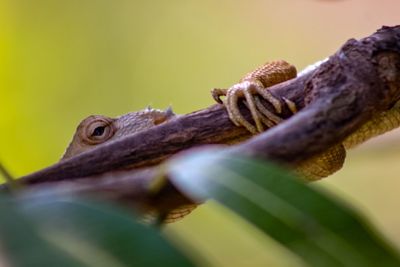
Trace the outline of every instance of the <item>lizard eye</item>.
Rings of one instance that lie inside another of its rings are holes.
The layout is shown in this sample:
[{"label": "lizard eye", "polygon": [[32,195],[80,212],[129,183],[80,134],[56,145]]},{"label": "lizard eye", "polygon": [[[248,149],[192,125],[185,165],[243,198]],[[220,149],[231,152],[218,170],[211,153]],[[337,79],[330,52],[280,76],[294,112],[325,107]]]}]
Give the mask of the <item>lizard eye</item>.
[{"label": "lizard eye", "polygon": [[90,145],[100,144],[110,139],[114,135],[115,131],[113,124],[113,119],[107,117],[99,116],[91,116],[87,119],[82,132],[81,130],[81,137],[82,141]]},{"label": "lizard eye", "polygon": [[96,127],[93,132],[91,136],[93,137],[96,136],[102,136],[104,134],[105,128],[104,126],[98,126],[100,127]]}]

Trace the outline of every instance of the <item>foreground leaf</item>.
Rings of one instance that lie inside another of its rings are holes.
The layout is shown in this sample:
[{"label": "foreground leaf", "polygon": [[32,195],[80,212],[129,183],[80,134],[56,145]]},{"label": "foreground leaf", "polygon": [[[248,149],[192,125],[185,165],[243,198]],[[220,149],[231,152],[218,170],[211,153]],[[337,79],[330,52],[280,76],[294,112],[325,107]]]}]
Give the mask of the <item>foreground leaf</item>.
[{"label": "foreground leaf", "polygon": [[211,149],[177,158],[168,165],[168,172],[174,184],[188,195],[200,201],[209,198],[213,198],[234,211],[298,255],[312,266],[334,267],[343,266],[355,267],[400,266],[400,259],[398,255],[379,235],[375,233],[362,217],[358,213],[325,192],[310,187],[283,170],[271,164],[240,156],[237,156]]},{"label": "foreground leaf", "polygon": [[59,267],[70,266],[116,267],[135,266],[194,266],[190,261],[162,238],[156,230],[140,224],[134,221],[131,214],[106,205],[69,199],[53,199],[49,201],[45,199],[25,201],[18,203],[2,198],[0,202],[0,242],[7,258],[14,266],[29,267],[55,266]]}]

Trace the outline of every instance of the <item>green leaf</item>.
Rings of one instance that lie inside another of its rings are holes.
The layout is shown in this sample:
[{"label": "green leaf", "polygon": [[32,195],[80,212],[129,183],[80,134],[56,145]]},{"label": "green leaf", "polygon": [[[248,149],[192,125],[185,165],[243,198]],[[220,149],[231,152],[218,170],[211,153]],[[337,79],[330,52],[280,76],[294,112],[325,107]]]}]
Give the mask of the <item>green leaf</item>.
[{"label": "green leaf", "polygon": [[334,267],[343,266],[355,267],[400,266],[400,259],[396,251],[386,243],[382,239],[357,212],[325,192],[308,186],[299,179],[294,178],[289,172],[269,163],[212,149],[178,157],[168,165],[168,171],[173,183],[190,196],[200,201],[209,198],[213,198],[234,211],[301,257],[312,266]]},{"label": "green leaf", "polygon": [[85,201],[70,199],[29,199],[18,203],[0,197],[0,242],[5,254],[13,266],[24,267],[48,266],[67,267],[85,266],[102,267],[151,266],[195,266],[183,255],[163,239],[157,230],[143,225],[135,221],[131,214],[107,205]]}]

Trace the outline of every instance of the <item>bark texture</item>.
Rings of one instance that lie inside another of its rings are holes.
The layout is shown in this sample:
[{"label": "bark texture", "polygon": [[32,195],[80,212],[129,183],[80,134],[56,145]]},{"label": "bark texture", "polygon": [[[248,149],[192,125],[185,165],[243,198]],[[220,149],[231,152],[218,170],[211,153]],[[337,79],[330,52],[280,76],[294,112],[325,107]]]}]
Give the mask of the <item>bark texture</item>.
[{"label": "bark texture", "polygon": [[[313,71],[305,75],[270,88],[275,96],[287,98],[295,102],[301,111],[277,126],[261,134],[251,138],[245,129],[234,126],[230,121],[224,107],[220,105],[214,105],[205,109],[181,116],[174,120],[148,130],[102,146],[24,177],[21,181],[27,184],[34,184],[30,190],[49,193],[64,192],[87,195],[93,195],[119,202],[129,206],[133,205],[144,209],[151,208],[162,212],[191,202],[170,185],[154,195],[149,194],[149,185],[156,179],[159,168],[136,169],[152,166],[180,151],[193,147],[206,144],[230,144],[249,139],[226,149],[230,149],[234,153],[250,155],[286,164],[293,164],[307,160],[330,147],[342,141],[366,122],[375,114],[389,109],[400,97],[400,26],[382,28],[372,35],[358,41],[353,39],[346,42],[329,60]],[[242,111],[249,120],[250,115],[247,109],[242,106]],[[292,113],[284,109],[283,116],[287,118]],[[272,108],[265,103],[272,112]]]}]

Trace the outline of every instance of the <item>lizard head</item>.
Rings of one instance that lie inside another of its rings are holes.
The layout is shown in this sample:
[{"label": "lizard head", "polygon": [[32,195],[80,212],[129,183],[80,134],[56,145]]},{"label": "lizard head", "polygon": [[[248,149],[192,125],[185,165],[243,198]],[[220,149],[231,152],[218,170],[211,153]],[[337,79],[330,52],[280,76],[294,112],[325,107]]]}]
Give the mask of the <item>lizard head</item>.
[{"label": "lizard head", "polygon": [[114,118],[98,115],[93,115],[84,119],[78,126],[71,142],[61,160],[69,158],[81,153],[92,149],[101,144],[111,142],[123,137],[140,132],[167,121],[175,117],[175,115],[170,107],[164,111],[150,108],[150,107],[137,112],[133,112]]}]

